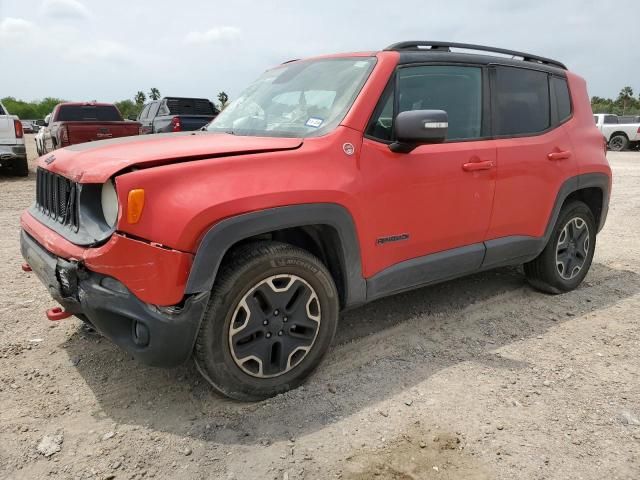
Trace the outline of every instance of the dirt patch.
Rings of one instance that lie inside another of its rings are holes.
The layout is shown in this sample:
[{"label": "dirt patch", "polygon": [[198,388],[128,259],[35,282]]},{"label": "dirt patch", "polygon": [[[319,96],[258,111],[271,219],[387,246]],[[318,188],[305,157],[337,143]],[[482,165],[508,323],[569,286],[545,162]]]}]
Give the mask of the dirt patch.
[{"label": "dirt patch", "polygon": [[423,430],[419,421],[410,428],[411,433],[406,433],[378,450],[358,453],[348,457],[344,476],[345,480],[369,480],[373,478],[383,480],[408,480],[447,479],[489,480],[491,476],[485,471],[485,466],[477,459],[465,452],[466,442],[461,433],[433,432],[429,429]]}]

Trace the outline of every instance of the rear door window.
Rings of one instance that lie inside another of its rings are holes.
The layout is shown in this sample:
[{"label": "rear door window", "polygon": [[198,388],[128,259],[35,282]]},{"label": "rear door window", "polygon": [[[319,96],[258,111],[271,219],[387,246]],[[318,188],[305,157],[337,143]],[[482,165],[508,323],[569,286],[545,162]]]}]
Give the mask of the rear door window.
[{"label": "rear door window", "polygon": [[494,83],[492,93],[494,108],[494,132],[496,136],[518,136],[536,134],[547,130],[550,126],[550,101],[548,75],[547,73],[534,70],[515,67],[501,67],[495,67]]}]

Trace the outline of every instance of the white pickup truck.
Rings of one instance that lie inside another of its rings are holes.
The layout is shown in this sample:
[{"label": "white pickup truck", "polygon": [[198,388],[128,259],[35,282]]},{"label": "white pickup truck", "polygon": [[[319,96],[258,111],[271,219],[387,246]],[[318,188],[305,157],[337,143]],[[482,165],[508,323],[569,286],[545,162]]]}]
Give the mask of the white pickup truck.
[{"label": "white pickup truck", "polygon": [[28,176],[28,165],[22,124],[17,116],[9,114],[4,106],[0,102],[0,167],[10,167],[15,174],[21,176]]},{"label": "white pickup truck", "polygon": [[609,149],[613,151],[622,151],[631,148],[637,148],[640,144],[640,123],[622,123],[617,115],[611,114],[594,114],[594,119],[599,129],[607,140]]}]

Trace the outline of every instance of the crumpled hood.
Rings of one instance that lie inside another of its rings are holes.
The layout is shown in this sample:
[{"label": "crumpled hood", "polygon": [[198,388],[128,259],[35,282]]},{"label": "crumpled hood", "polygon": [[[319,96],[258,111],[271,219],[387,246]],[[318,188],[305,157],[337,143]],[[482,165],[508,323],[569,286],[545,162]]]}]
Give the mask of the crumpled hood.
[{"label": "crumpled hood", "polygon": [[232,155],[269,152],[299,148],[304,143],[302,139],[292,138],[239,136],[221,133],[203,132],[185,132],[173,134],[162,134],[127,137],[75,145],[55,151],[40,158],[38,162],[39,166],[60,174],[74,181],[82,183],[103,183],[116,173],[129,167],[146,167],[177,162],[211,158]]}]

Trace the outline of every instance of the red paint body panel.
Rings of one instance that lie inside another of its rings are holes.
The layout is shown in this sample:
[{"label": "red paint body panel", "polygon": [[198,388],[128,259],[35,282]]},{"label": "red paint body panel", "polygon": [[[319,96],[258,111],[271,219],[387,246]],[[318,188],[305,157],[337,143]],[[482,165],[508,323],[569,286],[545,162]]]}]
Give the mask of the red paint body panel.
[{"label": "red paint body panel", "polygon": [[[307,139],[299,149],[265,153],[223,157],[169,165],[122,174],[117,179],[117,189],[122,207],[117,229],[137,237],[152,238],[156,242],[181,251],[195,252],[201,238],[210,227],[224,218],[262,209],[297,204],[324,202],[342,204],[357,218],[355,196],[359,190],[360,174],[356,155],[349,157],[342,150],[343,143],[350,142],[357,146],[363,140],[360,133],[345,127],[338,127],[335,131],[323,137]],[[130,225],[122,217],[122,211],[126,209],[128,191],[135,188],[145,189],[145,206],[138,224]],[[248,144],[252,138],[244,138]]]},{"label": "red paint body panel", "polygon": [[[366,261],[363,265],[365,276],[369,277],[390,266],[401,261],[453,248],[484,241],[489,224],[496,180],[496,149],[494,141],[475,141],[444,144],[423,145],[406,154],[392,152],[386,145],[365,138],[362,149],[362,175],[366,180],[362,185],[363,191],[359,197],[364,225],[361,240],[361,247]],[[411,236],[406,241],[380,246],[376,244],[376,239],[383,236],[407,233]],[[473,172],[463,171],[463,163],[481,161],[493,162],[494,168]]]},{"label": "red paint body panel", "polygon": [[566,179],[578,174],[575,156],[559,161],[549,160],[548,153],[572,150],[571,142],[563,125],[539,136],[495,140],[497,148],[497,157],[498,171],[493,212],[489,229],[487,233],[487,240],[513,235],[518,235],[538,237],[543,235],[559,189]]},{"label": "red paint body panel", "polygon": [[185,132],[180,134],[164,134],[123,138],[73,146],[55,152],[55,161],[47,165],[43,156],[39,161],[39,166],[63,175],[77,182],[86,183],[103,183],[116,173],[131,166],[146,167],[192,158],[204,158],[238,154],[254,151],[272,151],[298,148],[302,143],[302,139],[280,138],[243,137],[224,134]]},{"label": "red paint body panel", "polygon": [[113,277],[128,287],[140,300],[152,304],[165,306],[177,304],[182,300],[187,279],[193,259],[192,255],[156,246],[115,233],[106,244],[96,248],[81,248],[67,241],[59,235],[41,224],[26,211],[21,218],[21,225],[24,230],[50,252],[63,259],[81,261],[89,270]]},{"label": "red paint body panel", "polygon": [[597,172],[607,174],[611,179],[611,170],[608,163],[604,146],[604,138],[598,127],[594,128],[593,117],[585,80],[571,72],[567,72],[567,77],[573,101],[574,116],[566,128],[571,139],[575,157],[580,160],[578,164],[579,173],[586,173]]}]

